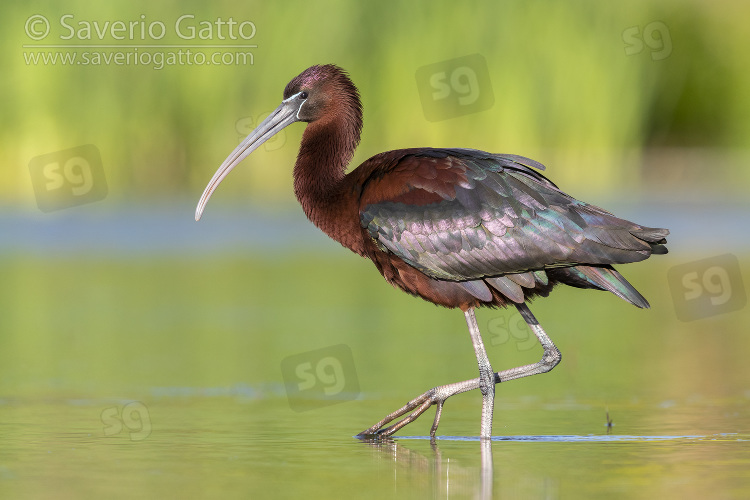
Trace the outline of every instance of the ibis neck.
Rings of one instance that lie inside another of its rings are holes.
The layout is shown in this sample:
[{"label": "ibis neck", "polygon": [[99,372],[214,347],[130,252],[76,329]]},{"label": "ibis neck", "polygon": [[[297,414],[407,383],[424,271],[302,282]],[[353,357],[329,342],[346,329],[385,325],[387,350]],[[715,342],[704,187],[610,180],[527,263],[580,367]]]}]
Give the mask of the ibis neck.
[{"label": "ibis neck", "polygon": [[345,188],[346,168],[352,157],[359,139],[359,132],[354,133],[336,119],[325,122],[311,122],[305,130],[294,170],[294,188],[296,196],[308,218],[329,236],[349,248],[354,249],[359,231],[354,230],[352,222],[359,224],[358,217],[351,217],[358,211],[348,208],[346,204],[355,202],[354,197],[348,196]]}]

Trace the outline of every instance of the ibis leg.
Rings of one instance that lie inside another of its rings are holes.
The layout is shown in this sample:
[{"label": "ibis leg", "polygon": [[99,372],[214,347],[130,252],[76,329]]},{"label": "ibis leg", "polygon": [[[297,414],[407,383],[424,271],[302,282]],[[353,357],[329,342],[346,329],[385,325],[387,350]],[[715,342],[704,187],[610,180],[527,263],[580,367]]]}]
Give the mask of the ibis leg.
[{"label": "ibis leg", "polygon": [[[482,373],[488,369],[492,372],[488,360],[484,366],[480,358],[482,353],[486,356],[474,315],[471,309],[465,314],[480,368],[480,377],[470,380],[436,387],[415,398],[399,409],[393,412],[371,427],[360,433],[357,437],[388,437],[415,420],[434,404],[438,406],[430,435],[435,437],[445,400],[451,396],[479,388],[487,387],[486,376]],[[517,309],[538,339],[544,350],[541,360],[535,363],[493,373],[494,383],[489,385],[493,389],[492,396],[486,396],[483,391],[483,405],[481,437],[491,436],[492,402],[494,398],[494,384],[508,381],[550,371],[561,361],[561,353],[544,331],[534,316],[525,304],[516,304]],[[394,424],[387,426],[391,422],[401,417],[405,417]],[[479,342],[475,341],[475,334]]]},{"label": "ibis leg", "polygon": [[553,369],[561,361],[561,354],[559,350],[545,332],[524,302],[523,304],[516,304],[516,307],[521,315],[540,342],[544,350],[541,360],[536,363],[502,371],[495,374],[495,379],[496,383],[504,382],[537,374],[545,373]]},{"label": "ibis leg", "polygon": [[479,379],[479,387],[482,394],[482,411],[480,431],[480,438],[491,438],[494,403],[495,387],[495,375],[488,358],[486,352],[476,320],[475,314],[473,309],[468,309],[465,313],[467,323],[478,364],[480,376]]}]

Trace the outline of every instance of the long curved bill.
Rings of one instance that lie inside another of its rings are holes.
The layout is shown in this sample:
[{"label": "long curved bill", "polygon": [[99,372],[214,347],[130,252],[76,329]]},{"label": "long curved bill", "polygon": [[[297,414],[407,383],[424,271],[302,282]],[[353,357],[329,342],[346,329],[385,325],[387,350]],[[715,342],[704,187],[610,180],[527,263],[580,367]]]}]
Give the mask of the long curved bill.
[{"label": "long curved bill", "polygon": [[273,112],[253,131],[241,143],[223,162],[209,182],[202,195],[197,206],[195,216],[196,222],[200,219],[207,203],[214,191],[225,177],[244,159],[265,142],[287,126],[299,120],[297,116],[301,103],[295,102],[296,95],[283,101],[281,105]]}]

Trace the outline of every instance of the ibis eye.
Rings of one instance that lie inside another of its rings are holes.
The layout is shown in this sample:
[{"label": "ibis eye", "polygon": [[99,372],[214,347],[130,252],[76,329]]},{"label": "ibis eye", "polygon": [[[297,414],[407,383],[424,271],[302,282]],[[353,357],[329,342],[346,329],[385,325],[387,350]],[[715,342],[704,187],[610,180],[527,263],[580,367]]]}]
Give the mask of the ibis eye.
[{"label": "ibis eye", "polygon": [[304,91],[300,93],[299,97],[300,99],[304,99],[308,98],[308,93],[305,91]]}]

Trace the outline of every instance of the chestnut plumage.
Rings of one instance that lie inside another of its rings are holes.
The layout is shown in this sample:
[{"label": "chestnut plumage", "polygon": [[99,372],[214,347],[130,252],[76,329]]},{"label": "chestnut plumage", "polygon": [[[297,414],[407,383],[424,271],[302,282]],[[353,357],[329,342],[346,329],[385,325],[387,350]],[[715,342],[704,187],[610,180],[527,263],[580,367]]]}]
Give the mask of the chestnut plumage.
[{"label": "chestnut plumage", "polygon": [[[312,66],[290,81],[284,91],[282,104],[223,163],[201,197],[195,216],[199,219],[212,192],[233,167],[271,136],[295,121],[307,122],[294,170],[294,191],[308,218],[327,235],[362,256],[370,259],[388,282],[406,292],[441,306],[464,310],[480,368],[479,379],[433,388],[360,435],[365,436],[388,436],[413,420],[434,403],[438,408],[431,434],[435,433],[444,401],[453,394],[480,387],[483,394],[481,437],[490,437],[495,383],[551,370],[561,357],[525,304],[534,296],[547,296],[556,284],[609,291],[640,308],[649,307],[647,300],[611,266],[641,261],[653,254],[666,253],[667,229],[649,228],[617,217],[605,210],[578,200],[565,193],[540,172],[546,168],[538,162],[518,155],[489,153],[471,149],[419,148],[389,151],[374,156],[347,174],[346,169],[358,144],[362,127],[362,109],[358,91],[344,70],[334,65]],[[514,304],[542,343],[546,355],[536,364],[493,373],[486,357],[473,311],[477,307],[501,307]],[[410,412],[414,412],[388,428],[383,425]]]}]

